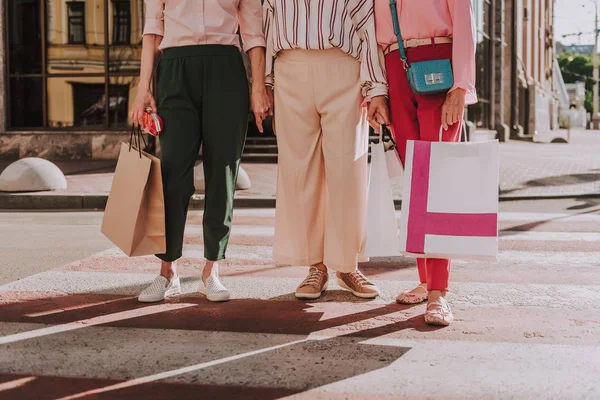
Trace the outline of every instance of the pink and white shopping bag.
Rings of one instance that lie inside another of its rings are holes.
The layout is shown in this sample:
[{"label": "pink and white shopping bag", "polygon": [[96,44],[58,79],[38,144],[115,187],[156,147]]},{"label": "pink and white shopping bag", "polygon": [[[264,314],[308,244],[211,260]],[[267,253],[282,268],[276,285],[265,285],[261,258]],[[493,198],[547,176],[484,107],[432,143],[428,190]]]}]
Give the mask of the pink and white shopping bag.
[{"label": "pink and white shopping bag", "polygon": [[458,259],[496,259],[498,247],[498,186],[499,164],[497,141],[460,143],[443,142],[409,141],[407,147],[400,225],[400,251],[405,255],[413,257],[428,257]]}]

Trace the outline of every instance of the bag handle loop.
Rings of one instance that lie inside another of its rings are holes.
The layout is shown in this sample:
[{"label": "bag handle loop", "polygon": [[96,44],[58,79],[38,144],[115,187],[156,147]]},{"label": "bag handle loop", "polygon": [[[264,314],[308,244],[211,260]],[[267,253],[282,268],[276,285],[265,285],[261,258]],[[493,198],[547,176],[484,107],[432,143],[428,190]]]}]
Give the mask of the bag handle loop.
[{"label": "bag handle loop", "polygon": [[[380,124],[379,135],[379,139],[383,146],[385,152],[392,150],[396,150],[397,146],[390,129],[389,129],[387,125],[383,124]],[[385,148],[384,140],[386,137],[386,135],[388,139],[392,144],[389,148]]]},{"label": "bag handle loop", "polygon": [[[468,141],[467,138],[467,133],[466,124],[464,120],[461,121],[461,137],[459,137],[459,141],[460,143],[462,138],[465,143]],[[443,136],[443,125],[440,125],[439,134],[439,142],[442,142]]]},{"label": "bag handle loop", "polygon": [[141,128],[137,128],[132,123],[132,128],[129,141],[129,151],[131,151],[134,144],[134,138],[135,140],[135,146],[137,147],[140,159],[142,158],[142,153],[141,146],[143,142],[145,148],[146,146],[147,148],[147,143],[143,135]]}]

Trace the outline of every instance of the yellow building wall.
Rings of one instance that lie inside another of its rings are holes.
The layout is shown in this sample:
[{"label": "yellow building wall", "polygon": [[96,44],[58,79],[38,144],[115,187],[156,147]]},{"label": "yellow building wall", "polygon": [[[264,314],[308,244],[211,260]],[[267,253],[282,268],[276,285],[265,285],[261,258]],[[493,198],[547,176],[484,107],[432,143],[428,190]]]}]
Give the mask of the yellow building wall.
[{"label": "yellow building wall", "polygon": [[[85,0],[85,33],[86,41],[85,45],[68,43],[68,16],[66,0],[46,0],[47,28],[47,69],[49,74],[105,74],[105,52],[105,27],[104,18],[106,10],[104,0]],[[143,0],[131,0],[130,23],[131,45],[113,45],[113,11],[112,0],[108,0],[108,16],[109,64],[111,68],[110,72],[125,72],[138,75],[141,53],[141,42],[143,26]],[[75,120],[73,89],[71,82],[78,82],[90,84],[104,84],[105,77],[49,77],[47,85],[48,100],[48,123],[50,127],[72,127]],[[134,77],[110,77],[110,84],[129,84],[128,109],[136,94],[138,78]]]}]

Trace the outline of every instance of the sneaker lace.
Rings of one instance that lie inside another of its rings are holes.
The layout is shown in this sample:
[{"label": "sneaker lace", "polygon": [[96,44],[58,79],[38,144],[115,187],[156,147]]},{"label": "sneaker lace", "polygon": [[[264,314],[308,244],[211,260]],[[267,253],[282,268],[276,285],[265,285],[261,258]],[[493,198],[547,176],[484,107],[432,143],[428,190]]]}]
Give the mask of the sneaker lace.
[{"label": "sneaker lace", "polygon": [[308,276],[304,281],[301,286],[313,286],[318,287],[320,283],[320,282],[323,272],[317,268],[313,269],[311,269]]},{"label": "sneaker lace", "polygon": [[361,271],[356,270],[350,274],[350,277],[354,283],[358,286],[368,285],[372,284],[362,273]]}]

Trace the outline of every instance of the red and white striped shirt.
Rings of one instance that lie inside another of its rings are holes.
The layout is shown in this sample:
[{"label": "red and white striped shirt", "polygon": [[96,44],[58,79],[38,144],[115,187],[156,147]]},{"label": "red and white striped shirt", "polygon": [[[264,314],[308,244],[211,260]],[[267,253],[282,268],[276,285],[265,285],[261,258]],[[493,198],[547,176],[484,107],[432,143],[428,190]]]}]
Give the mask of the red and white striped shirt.
[{"label": "red and white striped shirt", "polygon": [[383,56],[377,42],[375,33],[374,0],[264,0],[263,9],[263,19],[267,53],[266,68],[266,84],[274,85],[273,65],[275,56],[282,50],[299,49],[312,49],[321,50],[339,48],[361,62],[360,76],[363,96],[372,97],[387,95],[387,84],[384,67]]}]

